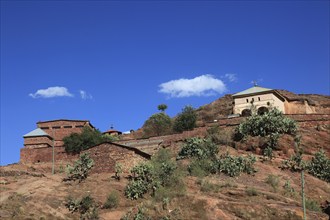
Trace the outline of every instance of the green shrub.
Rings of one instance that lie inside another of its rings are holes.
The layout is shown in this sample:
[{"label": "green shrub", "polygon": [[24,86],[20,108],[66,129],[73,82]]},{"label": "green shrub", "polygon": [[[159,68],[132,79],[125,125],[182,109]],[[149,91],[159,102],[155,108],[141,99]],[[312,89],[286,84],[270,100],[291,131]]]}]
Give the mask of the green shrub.
[{"label": "green shrub", "polygon": [[199,159],[211,158],[215,158],[218,152],[218,147],[212,140],[208,139],[204,139],[196,137],[191,138],[187,139],[186,140],[181,150],[178,155],[177,159],[181,159],[186,158],[195,157]]},{"label": "green shrub", "polygon": [[321,212],[322,210],[319,203],[315,201],[310,199],[306,199],[305,203],[306,209],[310,210],[311,211]]},{"label": "green shrub", "polygon": [[277,192],[278,187],[279,183],[279,177],[271,174],[269,175],[268,176],[266,180],[266,183],[270,185],[271,185],[272,189],[273,187],[274,192]]},{"label": "green shrub", "polygon": [[305,168],[306,164],[303,160],[302,156],[302,152],[298,152],[290,157],[290,159],[282,161],[281,169],[288,169],[294,172],[296,171],[300,171]]},{"label": "green shrub", "polygon": [[78,212],[80,213],[80,219],[84,219],[95,220],[99,219],[98,213],[97,206],[93,198],[89,195],[85,196],[80,200],[78,199],[74,199],[74,198],[70,196],[68,197],[66,202],[65,205],[69,210],[71,213]]},{"label": "green shrub", "polygon": [[169,151],[165,149],[161,149],[153,156],[150,162],[140,164],[134,167],[131,171],[133,175],[133,178],[125,188],[125,193],[126,197],[133,199],[137,199],[143,197],[144,194],[152,190],[152,196],[154,196],[158,189],[162,187],[168,188],[173,190],[173,192],[180,193],[176,188],[184,189],[184,185],[181,172],[176,163],[176,161],[172,160]]},{"label": "green shrub", "polygon": [[254,164],[256,161],[256,157],[252,155],[248,155],[247,157],[239,156],[237,157],[227,154],[220,157],[217,162],[219,171],[220,172],[227,174],[227,175],[232,177],[237,176],[242,172],[249,174],[252,174],[257,171],[254,168]]},{"label": "green shrub", "polygon": [[258,195],[258,191],[254,188],[247,188],[246,190],[246,194],[249,196],[257,196]]},{"label": "green shrub", "polygon": [[272,148],[268,146],[268,148],[267,146],[264,150],[264,155],[267,160],[272,160],[274,156],[273,153],[273,149]]},{"label": "green shrub", "polygon": [[307,164],[307,169],[310,174],[316,177],[329,183],[330,181],[330,159],[328,158],[323,150],[319,150],[321,151],[316,152],[314,156],[311,161]]},{"label": "green shrub", "polygon": [[285,117],[278,109],[274,108],[268,112],[262,115],[253,115],[249,117],[236,128],[235,133],[235,140],[244,140],[248,135],[253,137],[257,136],[266,137],[269,139],[268,144],[269,147],[273,148],[273,149],[277,147],[277,143],[278,139],[281,134],[286,134],[295,135],[297,131],[297,127],[296,122],[292,119]]},{"label": "green shrub", "polygon": [[134,199],[142,198],[145,193],[147,193],[150,187],[150,185],[147,185],[146,182],[141,179],[137,179],[129,182],[125,189],[125,195],[127,198]]},{"label": "green shrub", "polygon": [[154,136],[158,136],[165,135],[171,132],[172,122],[170,117],[164,112],[160,112],[160,113],[153,114],[152,117],[151,115],[147,121],[146,120],[143,126],[144,135],[147,137]]},{"label": "green shrub", "polygon": [[284,185],[283,187],[285,191],[285,194],[290,196],[294,196],[295,195],[295,191],[293,187],[291,185],[289,180],[287,180]]},{"label": "green shrub", "polygon": [[116,178],[119,182],[120,180],[120,174],[123,173],[122,165],[120,163],[116,163],[115,168],[115,180]]},{"label": "green shrub", "polygon": [[119,197],[118,192],[114,191],[112,191],[108,196],[106,201],[104,205],[102,206],[106,209],[112,209],[118,207],[119,201]]},{"label": "green shrub", "polygon": [[144,206],[140,206],[137,208],[137,212],[135,214],[132,210],[128,212],[122,217],[121,218],[120,220],[151,220],[151,219],[148,215],[146,211],[146,208],[142,207]]},{"label": "green shrub", "polygon": [[79,182],[80,182],[87,178],[88,175],[91,168],[93,167],[94,163],[93,159],[90,158],[88,153],[83,153],[85,154],[81,154],[79,159],[76,161],[75,161],[73,166],[69,165],[67,165],[67,170],[66,168],[67,176],[67,177],[63,179],[64,181],[79,180]]},{"label": "green shrub", "polygon": [[173,129],[176,132],[181,132],[194,129],[196,125],[197,115],[193,107],[188,105],[183,108],[181,113],[177,116],[174,122]]}]

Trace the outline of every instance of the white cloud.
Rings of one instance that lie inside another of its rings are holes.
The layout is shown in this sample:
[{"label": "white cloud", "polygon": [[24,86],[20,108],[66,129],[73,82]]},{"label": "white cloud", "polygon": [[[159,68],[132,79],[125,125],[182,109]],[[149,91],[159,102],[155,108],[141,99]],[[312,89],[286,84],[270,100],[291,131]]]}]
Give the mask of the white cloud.
[{"label": "white cloud", "polygon": [[63,87],[56,86],[54,87],[49,87],[46,89],[42,89],[36,90],[38,91],[34,93],[30,93],[29,96],[31,96],[33,98],[45,98],[62,97],[73,97],[73,94],[70,93],[67,88]]},{"label": "white cloud", "polygon": [[167,94],[171,97],[178,97],[176,98],[195,96],[208,96],[225,93],[226,89],[226,86],[223,81],[215,78],[211,75],[207,74],[206,75],[202,75],[192,79],[184,79],[184,78],[163,83],[159,85],[160,89],[159,92]]},{"label": "white cloud", "polygon": [[89,94],[85,91],[84,90],[80,90],[79,92],[82,99],[86,100],[87,99],[92,99],[93,98],[91,94]]},{"label": "white cloud", "polygon": [[227,73],[226,75],[225,73],[225,79],[226,77],[229,81],[230,82],[236,82],[237,80],[236,74],[231,73]]}]

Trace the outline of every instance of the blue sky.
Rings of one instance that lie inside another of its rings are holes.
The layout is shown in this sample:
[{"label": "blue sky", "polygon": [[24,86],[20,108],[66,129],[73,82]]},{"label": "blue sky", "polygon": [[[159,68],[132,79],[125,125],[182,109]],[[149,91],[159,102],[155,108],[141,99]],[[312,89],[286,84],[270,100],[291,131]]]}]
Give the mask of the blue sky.
[{"label": "blue sky", "polygon": [[103,131],[113,125],[117,130],[125,131],[141,127],[146,119],[157,111],[157,105],[163,103],[168,105],[167,113],[173,117],[187,104],[198,107],[211,102],[227,93],[235,93],[253,86],[250,81],[257,80],[261,87],[284,89],[297,93],[312,93],[329,95],[329,1],[299,1],[294,1],[1,1],[1,165],[19,161],[19,149],[23,147],[23,135],[36,128],[36,122],[57,119],[89,119],[93,125]]}]

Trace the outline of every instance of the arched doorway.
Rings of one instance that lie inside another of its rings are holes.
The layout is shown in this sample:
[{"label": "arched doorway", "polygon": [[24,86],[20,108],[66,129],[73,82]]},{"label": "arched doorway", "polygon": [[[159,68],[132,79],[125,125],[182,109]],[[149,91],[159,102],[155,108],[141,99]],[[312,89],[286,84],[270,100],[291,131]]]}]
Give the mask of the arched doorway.
[{"label": "arched doorway", "polygon": [[252,114],[250,109],[244,109],[241,114],[243,117],[251,116]]},{"label": "arched doorway", "polygon": [[262,106],[262,108],[261,106],[258,110],[258,115],[262,115],[268,112],[269,111],[267,107]]}]

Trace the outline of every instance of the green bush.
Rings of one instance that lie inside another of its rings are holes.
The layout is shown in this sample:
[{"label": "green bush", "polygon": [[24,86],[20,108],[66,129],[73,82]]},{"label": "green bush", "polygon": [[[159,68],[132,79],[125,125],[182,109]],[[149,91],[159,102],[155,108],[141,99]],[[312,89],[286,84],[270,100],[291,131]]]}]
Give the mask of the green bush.
[{"label": "green bush", "polygon": [[152,190],[152,196],[154,196],[158,189],[164,187],[182,193],[174,189],[179,187],[184,189],[184,186],[181,172],[177,165],[175,161],[171,159],[169,151],[165,149],[161,149],[153,156],[150,162],[140,164],[134,167],[131,171],[133,178],[125,188],[125,194],[127,198],[136,199],[143,197],[144,194]]},{"label": "green bush", "polygon": [[108,196],[106,201],[104,205],[102,206],[106,209],[112,209],[118,207],[119,201],[119,197],[118,192],[114,191],[112,191]]},{"label": "green bush", "polygon": [[310,174],[329,183],[330,181],[330,160],[326,155],[323,149],[314,154],[314,156],[311,161],[307,164],[307,169]]},{"label": "green bush", "polygon": [[257,196],[258,195],[258,191],[254,188],[247,188],[246,191],[245,191],[248,196]]},{"label": "green bush", "polygon": [[268,147],[265,148],[263,153],[265,158],[268,160],[272,160],[274,156],[273,153],[273,149],[272,148],[268,146]]},{"label": "green bush", "polygon": [[177,159],[181,159],[186,158],[195,157],[199,159],[214,158],[217,156],[218,152],[218,146],[210,139],[204,139],[196,137],[194,137],[186,140],[181,150],[178,155]]},{"label": "green bush", "polygon": [[120,163],[116,163],[115,168],[115,180],[116,178],[119,182],[120,180],[120,174],[123,173],[122,165]]},{"label": "green bush", "polygon": [[169,134],[171,131],[172,123],[171,119],[166,113],[162,112],[154,114],[146,121],[145,122],[143,126],[144,135],[147,137],[154,136],[159,136]]},{"label": "green bush", "polygon": [[70,196],[68,197],[66,202],[65,205],[69,210],[71,213],[78,212],[80,213],[80,219],[96,220],[99,219],[98,213],[97,206],[93,198],[89,195],[85,196],[80,200],[78,199],[74,199],[74,198]]},{"label": "green bush", "polygon": [[306,167],[306,164],[302,157],[302,152],[297,152],[297,153],[291,156],[290,159],[282,161],[281,169],[288,169],[294,172],[299,171],[300,171]]},{"label": "green bush", "polygon": [[268,112],[262,115],[253,115],[249,117],[236,128],[235,133],[235,140],[244,140],[248,135],[253,137],[257,136],[266,137],[269,139],[268,144],[269,147],[273,148],[273,149],[277,147],[277,143],[278,139],[281,134],[286,134],[295,135],[297,131],[297,126],[296,122],[292,119],[285,117],[278,109],[274,108]]},{"label": "green bush", "polygon": [[197,115],[194,108],[193,107],[188,105],[183,108],[181,113],[177,116],[174,122],[173,129],[176,132],[181,132],[189,130],[193,130],[196,126]]},{"label": "green bush", "polygon": [[254,164],[256,161],[256,157],[252,155],[248,155],[247,157],[239,156],[237,157],[227,154],[220,157],[217,162],[219,171],[220,172],[227,174],[227,175],[232,177],[237,176],[242,172],[249,174],[252,174],[257,171],[254,168]]},{"label": "green bush", "polygon": [[87,178],[89,172],[92,167],[93,167],[94,163],[93,159],[91,159],[87,153],[83,153],[85,154],[81,154],[79,159],[76,161],[75,161],[73,166],[69,165],[67,165],[67,170],[66,168],[67,176],[67,177],[62,180],[66,181],[70,181],[73,180],[73,181],[77,180],[80,182]]},{"label": "green bush", "polygon": [[114,141],[118,139],[116,137],[103,135],[102,134],[99,130],[93,129],[88,127],[84,127],[82,131],[82,133],[73,133],[68,136],[63,138],[65,150],[68,153],[78,153],[82,151],[106,141]]},{"label": "green bush", "polygon": [[306,199],[305,206],[307,207],[305,208],[311,211],[321,212],[322,210],[319,203],[315,201],[310,199]]}]

